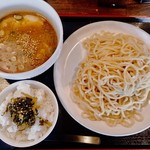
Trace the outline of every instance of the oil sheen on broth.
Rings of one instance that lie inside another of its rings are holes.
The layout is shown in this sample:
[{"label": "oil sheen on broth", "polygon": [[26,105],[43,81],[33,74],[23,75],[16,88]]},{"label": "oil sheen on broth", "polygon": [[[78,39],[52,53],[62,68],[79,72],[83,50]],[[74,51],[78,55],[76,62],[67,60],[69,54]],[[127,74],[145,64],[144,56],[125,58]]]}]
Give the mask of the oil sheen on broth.
[{"label": "oil sheen on broth", "polygon": [[0,71],[6,72],[9,73],[16,73],[28,71],[33,69],[44,63],[54,52],[57,46],[58,39],[55,31],[50,22],[49,22],[44,18],[41,15],[30,12],[19,12],[17,13],[9,14],[0,20]]}]

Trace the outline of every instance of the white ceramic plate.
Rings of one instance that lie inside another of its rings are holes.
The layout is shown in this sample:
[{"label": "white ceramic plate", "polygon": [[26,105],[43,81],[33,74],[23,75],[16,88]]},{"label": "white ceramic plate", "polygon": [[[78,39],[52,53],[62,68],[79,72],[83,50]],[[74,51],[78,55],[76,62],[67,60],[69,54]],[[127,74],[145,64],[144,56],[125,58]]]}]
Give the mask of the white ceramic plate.
[{"label": "white ceramic plate", "polygon": [[78,107],[72,100],[70,96],[70,85],[72,81],[73,77],[74,74],[79,63],[82,61],[86,54],[85,50],[82,46],[82,41],[93,33],[97,32],[101,32],[102,30],[130,34],[143,40],[150,48],[150,35],[144,31],[132,25],[125,23],[113,21],[101,21],[103,22],[98,22],[87,25],[81,28],[75,32],[65,41],[62,52],[57,62],[55,63],[54,68],[54,81],[56,90],[60,100],[62,104],[66,110],[78,123],[91,130],[97,133],[98,133],[111,136],[125,136],[135,134],[143,131],[150,127],[150,115],[150,104],[147,105],[142,111],[143,117],[144,115],[144,120],[141,122],[136,122],[131,128],[127,128],[120,126],[122,125],[118,125],[115,127],[110,127],[103,121],[91,121],[87,119],[82,118],[81,115],[81,111]]}]

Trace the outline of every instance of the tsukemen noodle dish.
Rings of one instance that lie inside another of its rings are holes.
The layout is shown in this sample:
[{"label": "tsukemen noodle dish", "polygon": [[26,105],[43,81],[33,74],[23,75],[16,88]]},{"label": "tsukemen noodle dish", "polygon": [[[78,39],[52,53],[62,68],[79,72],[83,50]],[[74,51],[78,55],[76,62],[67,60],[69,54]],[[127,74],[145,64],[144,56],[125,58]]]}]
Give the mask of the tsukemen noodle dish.
[{"label": "tsukemen noodle dish", "polygon": [[142,109],[144,109],[144,106],[148,104],[150,93],[150,50],[144,42],[137,38],[133,36],[121,33],[113,33],[104,31],[100,33],[95,33],[83,41],[83,46],[87,52],[87,56],[79,65],[75,74],[72,85],[72,96],[74,101],[82,110],[82,117],[89,119],[93,121],[102,121],[106,122],[110,126],[114,126],[121,125],[125,127],[132,127],[135,123],[143,120]]},{"label": "tsukemen noodle dish", "polygon": [[0,52],[1,50],[0,57],[0,71],[2,71],[8,73],[17,73],[22,72],[29,71],[39,66],[48,60],[54,52],[57,46],[58,42],[56,31],[50,22],[39,14],[34,13],[30,12],[15,12],[17,13],[10,14],[0,19]]}]

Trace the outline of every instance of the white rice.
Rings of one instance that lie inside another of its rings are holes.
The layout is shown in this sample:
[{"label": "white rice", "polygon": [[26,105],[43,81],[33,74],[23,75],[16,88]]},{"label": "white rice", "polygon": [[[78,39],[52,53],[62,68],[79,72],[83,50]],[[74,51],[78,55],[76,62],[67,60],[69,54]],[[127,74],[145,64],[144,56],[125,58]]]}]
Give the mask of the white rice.
[{"label": "white rice", "polygon": [[[41,117],[46,120],[47,120],[52,123],[53,123],[54,113],[54,108],[50,96],[49,98],[43,89],[38,89],[34,88],[30,85],[29,84],[21,83],[22,84],[18,85],[16,91],[9,93],[3,102],[0,106],[0,130],[5,133],[8,137],[14,139],[18,141],[27,141],[36,140],[43,136],[44,134],[48,129],[49,128],[45,125],[41,126],[40,124],[39,126],[39,117]],[[22,92],[30,95],[34,97],[37,97],[37,105],[41,107],[38,108],[38,114],[36,118],[35,124],[31,127],[26,129],[22,131],[19,131],[17,126],[12,120],[9,112],[5,113],[7,105],[10,102],[11,98],[16,98],[22,96]]]}]

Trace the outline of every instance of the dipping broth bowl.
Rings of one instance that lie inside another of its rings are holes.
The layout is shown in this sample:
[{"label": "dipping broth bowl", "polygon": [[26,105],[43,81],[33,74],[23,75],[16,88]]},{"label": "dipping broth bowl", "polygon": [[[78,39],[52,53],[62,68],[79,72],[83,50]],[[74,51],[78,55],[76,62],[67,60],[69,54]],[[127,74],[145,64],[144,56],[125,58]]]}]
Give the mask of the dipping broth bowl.
[{"label": "dipping broth bowl", "polygon": [[[12,1],[1,0],[0,3],[0,19],[2,22],[2,18],[6,17],[7,15],[15,13],[30,12],[37,14],[38,14],[47,20],[52,26],[56,33],[57,39],[57,44],[55,49],[51,56],[45,61],[36,67],[30,70],[19,72],[8,72],[2,69],[2,62],[0,59],[0,77],[2,77],[8,79],[15,80],[28,79],[37,76],[41,74],[47,70],[55,63],[59,56],[62,49],[63,41],[63,30],[62,23],[58,14],[54,8],[49,4],[42,0],[28,0],[24,1],[18,0],[10,0]],[[3,48],[4,44],[0,42],[0,50],[2,49],[5,51]],[[16,19],[21,19],[20,16],[15,16]],[[3,31],[0,31],[1,34],[3,34]],[[31,17],[29,17],[29,20],[33,18]]]}]

